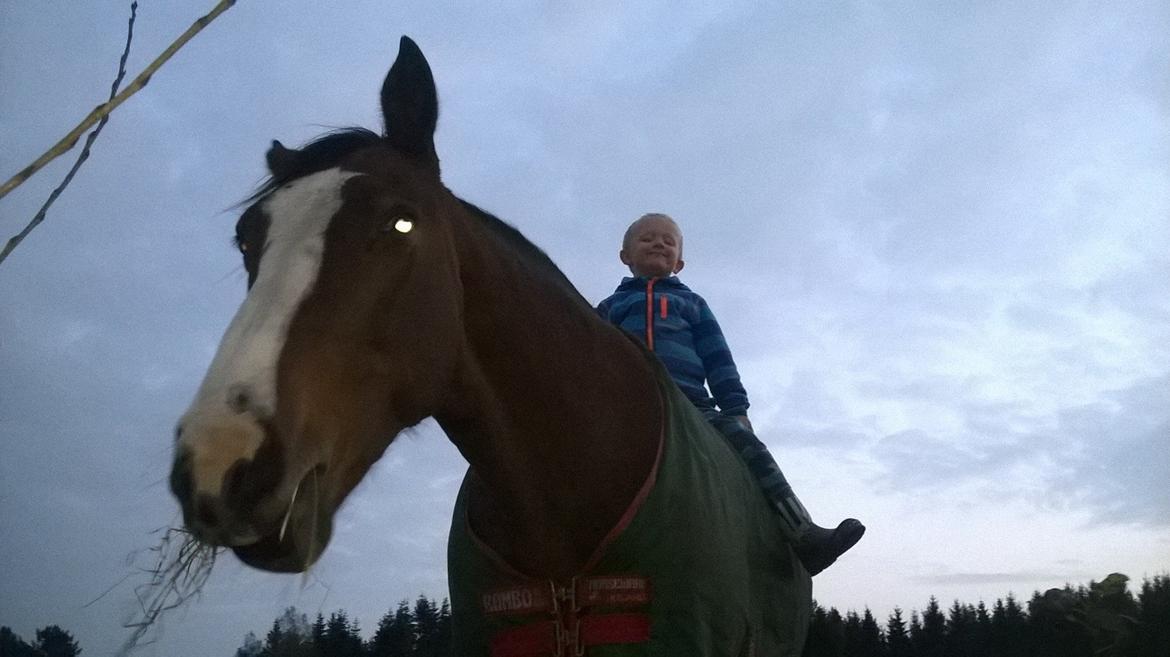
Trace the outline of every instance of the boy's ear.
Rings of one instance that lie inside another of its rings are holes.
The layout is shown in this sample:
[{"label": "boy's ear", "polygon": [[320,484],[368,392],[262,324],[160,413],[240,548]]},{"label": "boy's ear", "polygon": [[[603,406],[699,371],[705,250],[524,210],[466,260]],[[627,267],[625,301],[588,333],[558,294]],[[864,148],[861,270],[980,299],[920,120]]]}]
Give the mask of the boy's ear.
[{"label": "boy's ear", "polygon": [[629,258],[626,253],[627,252],[623,249],[619,251],[619,257],[622,263],[628,266],[631,264]]},{"label": "boy's ear", "polygon": [[677,274],[685,267],[685,262],[681,259],[679,259],[676,264],[673,273]]}]

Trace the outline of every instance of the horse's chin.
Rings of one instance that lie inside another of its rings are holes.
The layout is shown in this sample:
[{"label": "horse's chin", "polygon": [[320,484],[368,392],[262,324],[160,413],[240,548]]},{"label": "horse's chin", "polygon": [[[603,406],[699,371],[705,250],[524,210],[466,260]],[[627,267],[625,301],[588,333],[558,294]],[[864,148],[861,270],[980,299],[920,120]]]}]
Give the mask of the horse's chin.
[{"label": "horse's chin", "polygon": [[317,478],[310,473],[305,478],[285,518],[279,527],[248,544],[231,546],[232,551],[247,565],[266,571],[292,573],[304,572],[312,566],[324,551],[331,537],[332,529],[332,513],[320,498],[316,489]]},{"label": "horse's chin", "polygon": [[230,548],[242,562],[255,568],[271,572],[296,573],[307,571],[321,555],[329,539],[330,530],[327,526],[319,536],[306,540],[290,537],[287,533],[283,540],[276,534],[263,537],[260,541],[247,545]]}]

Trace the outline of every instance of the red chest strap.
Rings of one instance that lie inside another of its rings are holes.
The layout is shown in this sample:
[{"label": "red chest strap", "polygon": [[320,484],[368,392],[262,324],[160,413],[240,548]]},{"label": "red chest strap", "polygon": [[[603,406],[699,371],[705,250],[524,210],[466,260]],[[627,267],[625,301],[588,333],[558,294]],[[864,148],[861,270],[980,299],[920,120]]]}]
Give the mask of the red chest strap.
[{"label": "red chest strap", "polygon": [[611,644],[640,643],[649,640],[651,621],[646,611],[591,613],[592,607],[634,608],[647,606],[651,599],[650,581],[640,576],[602,576],[575,578],[567,586],[558,587],[553,581],[492,591],[482,596],[484,614],[491,616],[547,615],[551,618],[501,630],[491,638],[490,657],[580,657],[588,646]]},{"label": "red chest strap", "polygon": [[563,629],[557,621],[540,621],[501,631],[491,640],[490,657],[581,657],[586,647],[609,644],[641,643],[650,640],[650,617],[644,613],[614,613],[583,616],[577,621],[574,628]]}]

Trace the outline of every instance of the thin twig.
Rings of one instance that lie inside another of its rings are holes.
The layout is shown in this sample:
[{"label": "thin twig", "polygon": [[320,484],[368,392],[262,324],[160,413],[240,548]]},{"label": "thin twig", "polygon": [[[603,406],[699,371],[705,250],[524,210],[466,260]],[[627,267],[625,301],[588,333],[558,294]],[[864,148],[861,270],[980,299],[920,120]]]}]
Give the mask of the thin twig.
[{"label": "thin twig", "polygon": [[[10,239],[0,254],[0,264],[8,255],[33,229],[43,221],[49,208],[68,185],[82,165],[89,157],[91,147],[109,119],[108,114],[103,116],[95,129],[90,133],[78,158],[61,183],[53,191],[29,224],[18,234]],[[119,63],[117,74],[111,86],[110,93],[110,99],[115,98],[119,87],[126,74],[126,64],[132,41],[134,24],[136,19],[137,1],[131,2],[126,42]]]},{"label": "thin twig", "polygon": [[120,94],[94,109],[81,123],[38,159],[0,186],[0,198],[2,198],[29,178],[51,161],[72,148],[80,137],[88,128],[107,116],[117,107],[147,84],[154,73],[193,37],[217,17],[235,4],[237,0],[221,0],[210,12],[197,20],[160,55],[137,76]]}]

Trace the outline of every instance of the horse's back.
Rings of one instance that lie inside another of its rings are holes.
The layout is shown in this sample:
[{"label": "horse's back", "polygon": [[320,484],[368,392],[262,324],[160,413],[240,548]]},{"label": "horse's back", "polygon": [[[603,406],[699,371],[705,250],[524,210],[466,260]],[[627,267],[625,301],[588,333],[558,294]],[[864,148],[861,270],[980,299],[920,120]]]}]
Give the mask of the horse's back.
[{"label": "horse's back", "polygon": [[[627,526],[603,550],[580,576],[637,576],[650,580],[651,598],[643,610],[651,622],[648,642],[592,646],[587,654],[597,657],[655,656],[736,657],[742,655],[795,656],[801,653],[811,611],[811,580],[784,540],[776,518],[740,458],[668,379],[662,386],[667,429],[653,485]],[[471,535],[466,518],[465,491],[460,491],[449,543],[449,571],[456,655],[487,654],[484,647],[504,629],[534,623],[534,617],[484,617],[483,593],[538,583],[515,572],[491,556]]]}]

